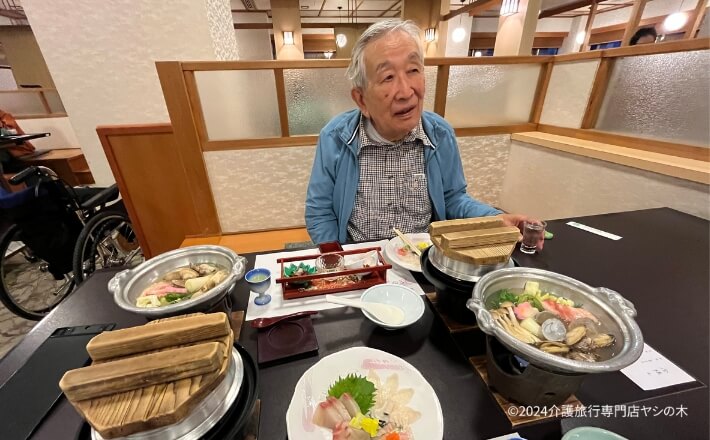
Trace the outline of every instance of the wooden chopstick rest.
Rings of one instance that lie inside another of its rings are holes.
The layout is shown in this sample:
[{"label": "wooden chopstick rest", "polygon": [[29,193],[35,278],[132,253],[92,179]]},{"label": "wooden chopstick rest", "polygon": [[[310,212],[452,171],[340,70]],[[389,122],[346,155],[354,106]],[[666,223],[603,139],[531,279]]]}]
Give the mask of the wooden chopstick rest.
[{"label": "wooden chopstick rest", "polygon": [[166,382],[170,382],[219,370],[223,362],[226,348],[224,344],[216,342],[208,342],[200,344],[161,351],[142,355],[138,358],[128,358],[94,365],[69,371],[61,379],[59,385],[69,400],[74,401],[79,401],[132,390]]},{"label": "wooden chopstick rest", "polygon": [[169,347],[218,338],[229,334],[230,328],[227,314],[221,313],[202,314],[166,320],[145,325],[101,333],[90,340],[87,346],[87,351],[94,361],[98,361],[158,350]]}]

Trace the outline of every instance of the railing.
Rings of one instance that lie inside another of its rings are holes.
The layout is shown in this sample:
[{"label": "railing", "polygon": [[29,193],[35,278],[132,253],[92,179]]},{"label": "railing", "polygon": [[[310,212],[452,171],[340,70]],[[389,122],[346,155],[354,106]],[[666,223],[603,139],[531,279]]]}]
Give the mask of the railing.
[{"label": "railing", "polygon": [[6,90],[0,90],[0,109],[10,113],[17,119],[29,119],[55,117],[66,117],[67,115],[60,97],[56,89],[46,88],[26,88],[28,89]]}]

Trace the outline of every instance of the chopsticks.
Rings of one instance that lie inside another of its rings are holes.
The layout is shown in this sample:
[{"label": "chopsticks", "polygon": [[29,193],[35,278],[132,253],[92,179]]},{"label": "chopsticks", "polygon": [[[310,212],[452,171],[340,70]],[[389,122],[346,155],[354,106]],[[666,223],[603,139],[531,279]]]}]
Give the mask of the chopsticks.
[{"label": "chopsticks", "polygon": [[421,257],[421,250],[408,238],[397,228],[393,228],[393,230],[399,237],[403,242],[406,246],[407,245],[416,255]]}]

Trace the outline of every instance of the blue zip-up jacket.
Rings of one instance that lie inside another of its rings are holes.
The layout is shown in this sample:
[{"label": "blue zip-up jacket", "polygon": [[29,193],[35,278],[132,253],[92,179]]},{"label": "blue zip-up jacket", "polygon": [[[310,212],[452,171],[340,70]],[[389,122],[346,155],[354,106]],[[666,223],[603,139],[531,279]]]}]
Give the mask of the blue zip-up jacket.
[{"label": "blue zip-up jacket", "polygon": [[[306,226],[312,240],[317,244],[330,241],[347,242],[347,225],[353,211],[359,180],[359,141],[358,130],[361,113],[356,109],[341,114],[335,117],[321,130],[307,192],[305,212]],[[453,128],[439,115],[425,111],[422,115],[423,128],[434,148],[425,148],[425,158],[427,182],[435,220],[440,220],[486,216],[500,214],[499,210],[471,198],[466,191],[467,185]]]}]

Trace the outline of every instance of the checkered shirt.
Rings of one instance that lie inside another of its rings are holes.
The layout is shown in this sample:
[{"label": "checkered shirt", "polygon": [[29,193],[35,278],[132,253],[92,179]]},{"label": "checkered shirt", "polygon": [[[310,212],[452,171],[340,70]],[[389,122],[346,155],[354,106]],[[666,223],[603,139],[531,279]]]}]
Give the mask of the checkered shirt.
[{"label": "checkered shirt", "polygon": [[416,128],[400,141],[394,144],[377,143],[366,134],[365,117],[360,117],[359,129],[360,146],[358,156],[360,164],[359,179],[354,208],[347,227],[349,238],[355,241],[365,241],[387,239],[394,237],[394,226],[405,233],[415,233],[426,232],[432,219],[432,207],[428,192],[424,151],[428,148],[434,148],[423,129],[421,120]]}]

